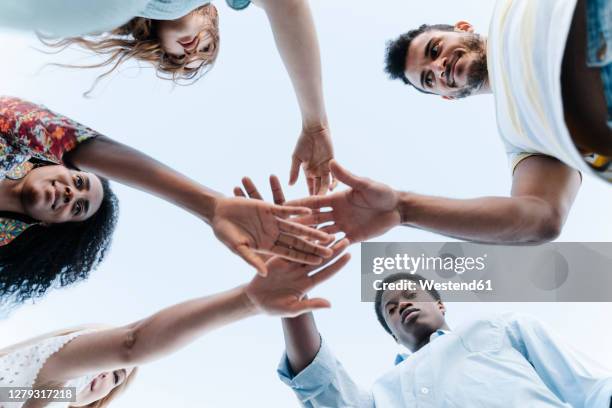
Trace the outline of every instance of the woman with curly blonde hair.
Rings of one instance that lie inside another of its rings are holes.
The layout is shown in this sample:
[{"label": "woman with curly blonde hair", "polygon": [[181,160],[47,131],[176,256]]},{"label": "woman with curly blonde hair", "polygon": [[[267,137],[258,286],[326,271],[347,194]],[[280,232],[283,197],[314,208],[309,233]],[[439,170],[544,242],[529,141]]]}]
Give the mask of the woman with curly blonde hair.
[{"label": "woman with curly blonde hair", "polygon": [[[135,59],[153,65],[159,77],[175,81],[199,79],[214,63],[218,54],[220,38],[217,9],[209,0],[116,0],[94,1],[70,0],[6,0],[0,4],[0,25],[37,30],[44,33],[41,37],[46,44],[62,49],[76,44],[103,57],[102,62],[87,67],[93,68],[109,67],[98,79],[109,74],[127,60]],[[264,9],[267,15],[281,56],[293,83],[302,115],[301,133],[292,157],[289,183],[293,184],[298,180],[300,166],[304,169],[310,194],[324,194],[334,186],[328,165],[333,156],[333,148],[324,104],[319,46],[308,0],[226,0],[229,6],[237,10],[247,8],[252,1]]]}]

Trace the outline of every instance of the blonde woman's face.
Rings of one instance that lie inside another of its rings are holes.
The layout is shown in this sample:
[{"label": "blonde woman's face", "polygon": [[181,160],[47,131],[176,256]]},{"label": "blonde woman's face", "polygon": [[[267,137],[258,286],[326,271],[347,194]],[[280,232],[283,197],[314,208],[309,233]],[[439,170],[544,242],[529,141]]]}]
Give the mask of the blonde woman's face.
[{"label": "blonde woman's face", "polygon": [[[214,40],[208,31],[213,26],[212,15],[211,13],[199,9],[177,20],[157,21],[157,33],[160,39],[164,52],[176,59],[189,58],[198,54],[208,52]],[[192,67],[188,63],[187,67],[191,68],[195,68],[199,65],[199,61],[194,61]]]},{"label": "blonde woman's face", "polygon": [[72,407],[84,407],[107,396],[115,388],[124,383],[132,372],[134,368],[129,368],[127,369],[122,369],[101,373],[97,376],[84,388],[77,394],[76,401],[70,405]]}]

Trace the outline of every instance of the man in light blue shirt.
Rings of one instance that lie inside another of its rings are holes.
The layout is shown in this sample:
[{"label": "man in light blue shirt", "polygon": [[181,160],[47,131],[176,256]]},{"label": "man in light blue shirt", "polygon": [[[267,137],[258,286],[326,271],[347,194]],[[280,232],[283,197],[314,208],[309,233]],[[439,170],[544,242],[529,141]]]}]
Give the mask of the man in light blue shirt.
[{"label": "man in light blue shirt", "polygon": [[[397,342],[413,352],[407,356],[398,356],[395,367],[380,378],[369,391],[355,384],[318,333],[312,313],[293,319],[283,319],[283,325],[287,349],[278,370],[281,379],[293,389],[303,406],[351,408],[374,407],[455,407],[460,408],[535,407],[611,407],[612,385],[612,373],[596,366],[567,346],[533,318],[510,314],[475,321],[451,331],[445,321],[445,307],[437,291],[410,291],[392,287],[377,293],[375,308],[380,323]],[[425,278],[416,275],[398,274],[386,278],[385,283],[401,283],[407,280],[418,281]]]}]

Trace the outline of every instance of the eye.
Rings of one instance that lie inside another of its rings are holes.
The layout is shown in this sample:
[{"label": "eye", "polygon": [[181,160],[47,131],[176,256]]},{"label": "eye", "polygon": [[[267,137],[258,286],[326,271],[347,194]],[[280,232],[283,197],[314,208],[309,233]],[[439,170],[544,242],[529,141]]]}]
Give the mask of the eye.
[{"label": "eye", "polygon": [[211,48],[210,45],[208,45],[202,49],[202,52],[206,53],[210,51]]},{"label": "eye", "polygon": [[425,82],[426,86],[430,88],[433,87],[433,73],[431,72],[429,72],[426,77]]},{"label": "eye", "polygon": [[116,371],[114,373],[113,371],[114,379],[114,384],[117,385],[119,381],[119,377]]},{"label": "eye", "polygon": [[83,203],[80,201],[79,201],[75,203],[74,209],[73,211],[75,216],[76,216],[80,215],[83,210]]},{"label": "eye", "polygon": [[439,53],[440,49],[439,44],[437,44],[431,48],[431,57],[432,59],[436,59],[439,55]]},{"label": "eye", "polygon": [[396,308],[397,307],[393,305],[388,307],[387,312],[390,316],[391,315],[395,312]]},{"label": "eye", "polygon": [[84,184],[84,179],[79,175],[77,175],[75,179],[75,184],[76,188],[80,190],[83,188]]}]

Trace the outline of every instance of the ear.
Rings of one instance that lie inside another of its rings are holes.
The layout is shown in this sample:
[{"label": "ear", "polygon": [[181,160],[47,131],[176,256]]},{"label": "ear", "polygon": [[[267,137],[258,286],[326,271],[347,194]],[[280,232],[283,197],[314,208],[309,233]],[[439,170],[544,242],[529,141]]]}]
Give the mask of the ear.
[{"label": "ear", "polygon": [[455,30],[458,31],[472,33],[474,32],[474,28],[469,22],[465,21],[460,21],[455,24]]},{"label": "ear", "polygon": [[456,100],[456,98],[452,96],[442,96],[443,99],[448,100]]},{"label": "ear", "polygon": [[446,311],[446,309],[444,303],[440,300],[437,302],[438,306],[438,307],[442,314],[445,315]]}]

